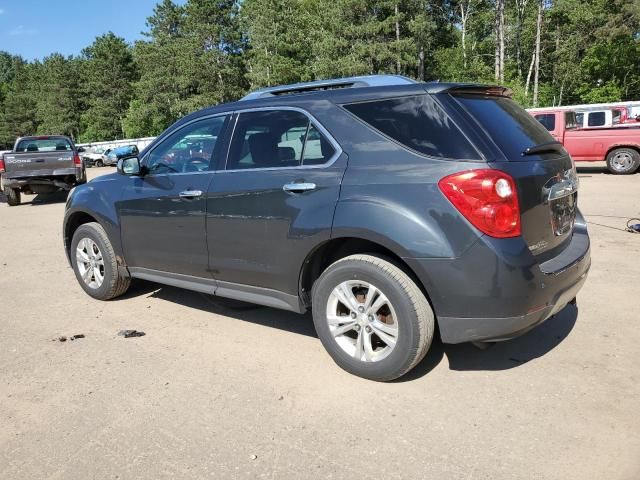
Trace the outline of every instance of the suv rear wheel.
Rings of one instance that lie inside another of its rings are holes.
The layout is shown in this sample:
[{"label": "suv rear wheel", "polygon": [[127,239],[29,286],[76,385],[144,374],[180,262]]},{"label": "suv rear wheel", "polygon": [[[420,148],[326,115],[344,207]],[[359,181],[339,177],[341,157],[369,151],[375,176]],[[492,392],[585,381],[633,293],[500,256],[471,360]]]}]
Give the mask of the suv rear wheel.
[{"label": "suv rear wheel", "polygon": [[21,201],[21,194],[20,190],[11,188],[6,189],[7,202],[9,206],[16,206],[20,205]]},{"label": "suv rear wheel", "polygon": [[628,148],[618,148],[609,153],[606,160],[609,171],[614,174],[633,174],[640,166],[640,154],[638,151]]},{"label": "suv rear wheel", "polygon": [[431,308],[423,293],[404,271],[385,259],[370,255],[352,255],[337,261],[327,268],[316,282],[313,291],[313,318],[317,333],[325,348],[337,364],[350,373],[376,381],[389,381],[404,375],[422,360],[429,348],[433,337],[435,321]]},{"label": "suv rear wheel", "polygon": [[81,225],[75,232],[72,239],[70,255],[74,271],[78,281],[87,294],[99,300],[107,300],[122,295],[128,290],[131,280],[129,276],[122,275],[118,270],[115,253],[102,226],[95,221]]}]

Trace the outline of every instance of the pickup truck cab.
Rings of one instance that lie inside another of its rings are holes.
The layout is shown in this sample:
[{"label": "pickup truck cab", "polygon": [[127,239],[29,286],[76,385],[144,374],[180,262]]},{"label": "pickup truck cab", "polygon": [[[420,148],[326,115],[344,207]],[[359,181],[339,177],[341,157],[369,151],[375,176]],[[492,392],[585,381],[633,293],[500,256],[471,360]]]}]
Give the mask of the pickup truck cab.
[{"label": "pickup truck cab", "polygon": [[52,193],[61,190],[69,190],[75,186],[86,182],[86,172],[77,150],[71,139],[65,136],[31,136],[18,138],[12,151],[4,154],[0,162],[0,184],[10,206],[20,205],[21,193],[32,194]]},{"label": "pickup truck cab", "polygon": [[571,156],[575,162],[588,161],[606,161],[610,172],[616,174],[633,174],[640,166],[640,126],[610,127],[599,127],[581,128],[576,120],[576,112],[562,109],[537,109],[529,112],[538,121],[548,130],[556,141],[561,143]]}]

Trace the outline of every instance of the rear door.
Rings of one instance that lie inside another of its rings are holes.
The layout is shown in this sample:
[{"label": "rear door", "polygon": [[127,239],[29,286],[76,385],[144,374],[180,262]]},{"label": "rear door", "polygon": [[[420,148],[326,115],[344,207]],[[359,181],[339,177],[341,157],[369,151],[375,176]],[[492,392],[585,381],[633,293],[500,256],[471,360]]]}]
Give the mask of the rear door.
[{"label": "rear door", "polygon": [[338,146],[320,124],[303,111],[291,108],[267,108],[240,112],[237,118],[226,164],[216,175],[209,188],[207,202],[207,233],[210,268],[221,289],[235,287],[227,284],[240,284],[277,290],[294,295],[298,294],[298,274],[305,257],[316,245],[329,238],[341,180],[347,161]]},{"label": "rear door", "polygon": [[66,175],[75,171],[74,157],[75,153],[69,140],[63,137],[34,137],[20,140],[16,146],[15,151],[5,154],[6,173],[7,177],[18,177]]},{"label": "rear door", "polygon": [[556,141],[546,129],[528,113],[509,98],[485,95],[470,95],[460,94],[453,97],[477,123],[477,127],[485,131],[497,150],[497,154],[491,153],[487,155],[491,167],[507,172],[513,177],[517,185],[521,212],[522,235],[534,255],[550,256],[562,248],[571,237],[577,208],[577,177],[572,159],[563,148],[545,150],[532,154],[525,154],[528,148]]}]

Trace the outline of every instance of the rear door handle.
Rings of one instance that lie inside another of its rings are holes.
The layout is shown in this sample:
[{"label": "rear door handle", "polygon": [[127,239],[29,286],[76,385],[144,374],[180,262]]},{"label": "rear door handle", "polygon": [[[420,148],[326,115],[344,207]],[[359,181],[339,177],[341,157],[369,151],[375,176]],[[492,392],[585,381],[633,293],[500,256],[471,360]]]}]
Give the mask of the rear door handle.
[{"label": "rear door handle", "polygon": [[283,186],[283,191],[291,193],[300,193],[316,189],[316,183],[288,183]]},{"label": "rear door handle", "polygon": [[203,192],[199,190],[185,190],[187,191],[180,192],[179,195],[180,198],[191,199],[196,198],[202,196]]}]

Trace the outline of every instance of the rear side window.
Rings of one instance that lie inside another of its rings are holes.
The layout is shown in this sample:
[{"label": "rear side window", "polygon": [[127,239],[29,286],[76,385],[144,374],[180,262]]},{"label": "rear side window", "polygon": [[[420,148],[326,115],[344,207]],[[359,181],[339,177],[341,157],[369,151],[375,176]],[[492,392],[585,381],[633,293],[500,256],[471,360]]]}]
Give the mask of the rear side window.
[{"label": "rear side window", "polygon": [[65,139],[59,139],[48,138],[44,139],[26,139],[19,142],[16,149],[16,152],[40,152],[63,151],[71,151],[72,149],[70,142]]},{"label": "rear side window", "polygon": [[605,116],[606,118],[605,112],[591,112],[588,116],[588,125],[589,127],[598,126],[604,126],[606,121]]},{"label": "rear side window", "polygon": [[377,130],[408,148],[429,156],[459,160],[478,158],[478,154],[461,132],[439,105],[427,94],[414,96],[344,105],[347,110]]},{"label": "rear side window", "polygon": [[522,154],[527,148],[544,143],[553,142],[554,140],[545,127],[525,110],[509,98],[503,97],[472,95],[455,95],[456,99],[477,121],[510,161],[522,160]]},{"label": "rear side window", "polygon": [[554,131],[555,129],[555,123],[556,125],[555,119],[556,115],[554,114],[537,114],[539,115],[535,115],[536,121],[537,120],[549,131]]}]

